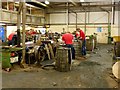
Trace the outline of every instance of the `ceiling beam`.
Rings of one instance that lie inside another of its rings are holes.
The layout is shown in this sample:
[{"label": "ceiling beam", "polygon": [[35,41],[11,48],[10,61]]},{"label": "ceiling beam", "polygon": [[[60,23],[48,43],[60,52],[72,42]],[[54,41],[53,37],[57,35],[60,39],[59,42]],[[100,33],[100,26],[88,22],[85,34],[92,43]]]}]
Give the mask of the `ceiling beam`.
[{"label": "ceiling beam", "polygon": [[[90,7],[109,7],[118,6],[115,4],[116,5],[111,4],[108,4],[104,5],[88,5],[76,6],[69,6],[69,8],[82,8],[85,7],[83,8]],[[56,6],[53,8],[57,8],[62,9],[60,8],[66,9],[68,7],[62,6]]]},{"label": "ceiling beam", "polygon": [[109,11],[105,9],[100,7],[100,9],[104,11],[109,12]]},{"label": "ceiling beam", "polygon": [[73,0],[68,0],[75,6],[77,6],[77,2],[76,4]]}]

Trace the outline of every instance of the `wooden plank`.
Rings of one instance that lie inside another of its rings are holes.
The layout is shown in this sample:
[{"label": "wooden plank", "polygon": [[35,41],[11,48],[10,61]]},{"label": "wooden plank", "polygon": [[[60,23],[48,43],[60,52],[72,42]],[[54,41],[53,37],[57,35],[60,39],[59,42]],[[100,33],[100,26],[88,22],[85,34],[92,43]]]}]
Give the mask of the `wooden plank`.
[{"label": "wooden plank", "polygon": [[50,60],[50,56],[49,49],[46,43],[45,45],[45,49],[46,49],[49,60]]},{"label": "wooden plank", "polygon": [[51,55],[52,59],[54,59],[54,55],[53,50],[51,44],[48,44]]}]

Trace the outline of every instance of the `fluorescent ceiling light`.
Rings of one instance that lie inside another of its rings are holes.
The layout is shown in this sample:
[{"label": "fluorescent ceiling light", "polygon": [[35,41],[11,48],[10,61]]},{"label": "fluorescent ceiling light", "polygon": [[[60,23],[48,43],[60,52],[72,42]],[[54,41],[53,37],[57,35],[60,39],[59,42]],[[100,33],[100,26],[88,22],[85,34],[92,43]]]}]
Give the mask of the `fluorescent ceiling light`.
[{"label": "fluorescent ceiling light", "polygon": [[7,25],[4,23],[0,23],[0,25]]},{"label": "fluorescent ceiling light", "polygon": [[45,0],[45,4],[49,4],[49,1]]},{"label": "fluorescent ceiling light", "polygon": [[41,5],[45,7],[47,7],[47,5],[40,2],[36,0],[31,0],[31,2],[34,2]]},{"label": "fluorescent ceiling light", "polygon": [[43,26],[36,26],[39,28],[43,28]]},{"label": "fluorescent ceiling light", "polygon": [[80,2],[85,2],[85,0],[80,0]]},{"label": "fluorescent ceiling light", "polygon": [[32,5],[26,3],[26,6],[32,7],[36,7]]}]

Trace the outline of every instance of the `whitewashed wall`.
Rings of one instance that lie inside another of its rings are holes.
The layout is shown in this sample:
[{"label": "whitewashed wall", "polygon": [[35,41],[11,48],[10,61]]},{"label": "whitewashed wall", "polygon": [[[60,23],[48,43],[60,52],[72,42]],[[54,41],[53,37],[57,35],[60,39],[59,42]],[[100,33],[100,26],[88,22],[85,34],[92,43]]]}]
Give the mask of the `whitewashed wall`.
[{"label": "whitewashed wall", "polygon": [[50,24],[54,24],[52,23],[56,24],[61,23],[62,24],[66,23],[66,14],[62,14],[64,13],[60,14],[50,14]]},{"label": "whitewashed wall", "polygon": [[[108,13],[106,12],[87,12],[87,18],[86,19],[87,23],[108,23]],[[58,14],[50,14],[50,24],[56,24],[59,23],[57,24],[61,23],[62,24],[66,23],[67,17],[66,18],[66,13],[62,13]],[[77,23],[85,23],[85,13],[77,13]],[[69,13],[69,23],[76,23],[76,14],[74,13]]]},{"label": "whitewashed wall", "polygon": [[7,33],[7,39],[9,35],[13,32],[17,30],[17,26],[8,26],[6,27]]},{"label": "whitewashed wall", "polygon": [[108,23],[108,13],[106,12],[90,12],[90,21],[89,19],[90,23]]},{"label": "whitewashed wall", "polygon": [[[99,43],[107,43],[108,41],[108,25],[94,25],[94,23],[104,23],[108,23],[108,13],[106,12],[92,12],[88,13],[87,11],[87,17],[86,22],[89,23],[93,23],[92,25],[87,25],[87,28],[86,35],[90,35],[94,33],[97,33],[98,34],[98,38],[97,39]],[[65,24],[66,22],[66,14],[64,13],[60,13],[62,14],[50,14],[50,24]],[[118,18],[119,19],[118,17],[119,15],[117,10],[115,13],[115,24],[111,26],[111,36],[116,36],[120,35],[120,28],[118,28],[118,20],[119,22]],[[67,26],[65,25],[51,25],[49,29],[53,31],[53,32],[57,32],[61,33],[64,27],[67,32]],[[77,18],[78,16],[77,20],[77,23],[82,23],[84,24],[85,22],[85,13],[78,13],[77,16],[78,14]],[[70,13],[69,16],[69,23],[75,24],[76,22],[76,17],[75,13]],[[71,33],[72,32],[76,30],[76,26],[74,25],[69,25],[68,29]],[[100,27],[102,27],[102,32],[97,32],[97,28]],[[84,29],[84,25],[79,25],[77,26],[82,29],[83,31]],[[112,16],[110,12],[110,16],[111,18]],[[111,20],[111,19],[110,17],[110,22]]]},{"label": "whitewashed wall", "polygon": [[[17,26],[8,26],[6,27],[7,35],[7,39],[8,37],[12,32],[17,31]],[[29,26],[26,26],[26,30],[29,30],[33,28]],[[22,27],[20,27],[21,32],[22,31]]]},{"label": "whitewashed wall", "polygon": [[[98,43],[107,43],[108,41],[108,30],[107,25],[87,25],[86,28],[86,35],[93,35],[93,33],[97,33],[98,35],[97,34],[97,39]],[[48,29],[51,30],[53,31],[51,32],[57,32],[61,33],[64,27],[67,32],[67,30],[66,25],[53,25]],[[69,25],[69,29],[67,29],[71,32],[75,31],[76,29],[75,25]],[[84,32],[84,25],[78,25],[79,29],[80,27]],[[102,31],[100,32],[97,31],[97,28],[100,27],[102,28]]]}]

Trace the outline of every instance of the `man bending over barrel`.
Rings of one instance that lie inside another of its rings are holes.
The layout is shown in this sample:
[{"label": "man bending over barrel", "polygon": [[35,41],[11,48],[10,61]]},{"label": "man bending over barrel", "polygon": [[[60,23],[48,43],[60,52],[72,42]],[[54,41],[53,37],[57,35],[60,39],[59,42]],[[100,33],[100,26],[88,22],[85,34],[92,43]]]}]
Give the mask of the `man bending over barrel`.
[{"label": "man bending over barrel", "polygon": [[66,45],[66,47],[71,48],[72,55],[72,59],[75,59],[75,50],[73,46],[73,39],[74,39],[73,35],[69,32],[66,33],[62,35],[62,39]]}]

